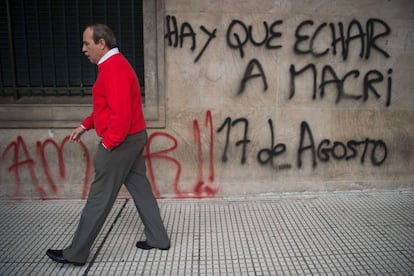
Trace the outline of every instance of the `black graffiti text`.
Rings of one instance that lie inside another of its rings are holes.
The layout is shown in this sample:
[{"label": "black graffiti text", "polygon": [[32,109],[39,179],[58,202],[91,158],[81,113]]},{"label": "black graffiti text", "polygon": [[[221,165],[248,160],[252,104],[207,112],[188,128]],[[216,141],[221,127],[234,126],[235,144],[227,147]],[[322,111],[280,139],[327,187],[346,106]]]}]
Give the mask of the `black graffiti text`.
[{"label": "black graffiti text", "polygon": [[[245,90],[248,81],[255,78],[261,77],[263,84],[263,90],[267,92],[268,86],[266,75],[260,62],[256,59],[252,59],[248,64],[245,71],[243,78],[242,78],[238,92],[239,95],[243,93]],[[253,73],[253,72],[256,67],[258,72],[259,73]]]},{"label": "black graffiti text", "polygon": [[263,27],[266,33],[260,38],[255,37],[254,27],[251,25],[246,26],[246,24],[240,20],[234,19],[230,24],[227,29],[227,33],[226,37],[228,46],[232,49],[239,50],[241,58],[245,57],[244,56],[244,48],[249,42],[255,46],[260,47],[264,45],[267,49],[279,49],[283,46],[276,41],[283,35],[277,29],[279,25],[283,24],[283,20],[277,20],[273,21],[270,25],[265,21],[263,23]]},{"label": "black graffiti text", "polygon": [[307,122],[303,121],[300,128],[300,139],[297,154],[297,167],[300,168],[303,166],[303,160],[306,155],[310,156],[311,163],[313,168],[317,167],[318,161],[327,162],[331,160],[331,158],[335,160],[344,160],[346,161],[356,159],[358,158],[361,164],[364,164],[367,160],[374,166],[379,166],[383,164],[387,158],[387,147],[385,142],[381,139],[375,140],[368,138],[360,140],[350,140],[345,142],[337,141],[332,142],[330,139],[324,139],[320,142],[316,143],[310,127]]},{"label": "black graffiti text", "polygon": [[[381,139],[362,138],[360,139],[350,139],[346,141],[333,141],[327,138],[316,141],[313,133],[309,125],[306,121],[302,121],[300,125],[299,134],[299,142],[296,147],[297,151],[296,168],[301,169],[305,162],[310,162],[311,168],[316,168],[319,162],[325,163],[347,161],[345,162],[358,161],[361,165],[370,164],[376,167],[380,166],[386,161],[388,154],[388,149],[386,143]],[[276,142],[274,125],[272,120],[268,119],[269,130],[270,134],[270,145],[259,150],[256,156],[257,161],[260,165],[267,166],[277,170],[290,169],[293,167],[287,158],[288,147],[293,145],[288,145],[282,142]],[[233,129],[239,125],[242,126],[241,138],[234,143],[237,147],[242,146],[242,150],[240,162],[243,165],[247,163],[248,158],[247,154],[251,141],[249,138],[249,120],[246,118],[240,118],[234,119],[227,117],[217,131],[219,133],[225,130],[226,138],[221,159],[224,164],[229,161],[229,147],[232,143],[231,142],[236,134]]]},{"label": "black graffiti text", "polygon": [[[366,102],[370,97],[370,95],[374,96],[376,99],[385,98],[385,104],[387,107],[391,105],[392,87],[392,78],[391,76],[393,71],[390,67],[386,73],[373,69],[366,72],[361,76],[361,70],[350,70],[340,77],[331,65],[326,65],[320,70],[313,64],[309,64],[299,69],[293,64],[290,67],[290,88],[289,99],[291,99],[295,96],[296,90],[296,84],[297,78],[308,73],[312,80],[312,99],[315,100],[318,98],[323,99],[326,91],[328,87],[333,87],[333,90],[336,91],[336,103],[338,103],[344,99],[359,100]],[[361,91],[346,91],[345,87],[347,82],[358,80],[361,82]]]},{"label": "black graffiti text", "polygon": [[262,149],[258,152],[257,157],[258,162],[262,165],[270,164],[271,167],[277,169],[287,169],[291,168],[291,165],[287,163],[279,164],[281,165],[276,165],[274,159],[279,156],[286,152],[286,145],[283,143],[275,143],[274,131],[273,122],[270,118],[268,121],[271,137],[270,147],[268,148],[264,148]]},{"label": "black graffiti text", "polygon": [[[197,41],[196,37],[197,33],[194,30],[191,24],[187,22],[183,22],[179,28],[177,20],[175,16],[171,16],[167,15],[166,18],[166,33],[164,37],[168,40],[168,45],[176,48],[178,47],[183,48],[184,41],[187,37],[190,41],[190,46],[191,44],[190,50],[193,51],[197,48]],[[196,62],[200,59],[212,40],[216,37],[216,33],[217,29],[212,30],[214,31],[209,31],[206,27],[201,25],[200,28],[202,34],[207,35],[207,39],[204,44],[202,48],[195,58],[194,62]]]},{"label": "black graffiti text", "polygon": [[[347,60],[351,49],[359,49],[359,57],[368,60],[374,50],[386,58],[390,56],[386,50],[377,43],[379,39],[387,37],[391,32],[391,28],[383,20],[372,18],[367,20],[365,25],[354,19],[346,27],[342,22],[332,23],[322,23],[315,27],[313,20],[308,20],[304,21],[297,26],[295,33],[294,51],[298,54],[310,54],[316,57],[324,56],[330,53],[335,56],[339,51],[343,61]],[[328,40],[324,39],[327,34],[331,38]],[[320,44],[325,45],[320,47]]]},{"label": "black graffiti text", "polygon": [[241,164],[245,164],[246,162],[246,155],[247,145],[251,142],[248,138],[248,134],[249,122],[247,119],[243,118],[239,118],[235,120],[233,120],[229,117],[227,117],[223,123],[218,129],[217,132],[221,132],[225,128],[227,129],[226,134],[226,140],[224,150],[222,156],[222,162],[226,163],[228,159],[227,154],[230,138],[231,131],[233,127],[242,122],[244,126],[243,131],[243,138],[235,143],[236,147],[242,145],[242,149]]}]

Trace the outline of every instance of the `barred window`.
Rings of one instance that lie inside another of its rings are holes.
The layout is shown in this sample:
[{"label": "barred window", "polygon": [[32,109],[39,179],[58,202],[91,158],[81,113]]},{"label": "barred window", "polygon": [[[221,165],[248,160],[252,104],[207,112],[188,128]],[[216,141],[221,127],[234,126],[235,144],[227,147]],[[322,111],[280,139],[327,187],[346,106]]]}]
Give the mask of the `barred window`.
[{"label": "barred window", "polygon": [[103,0],[99,1],[89,0],[8,0],[0,2],[0,103],[10,104],[29,103],[63,104],[68,103],[91,103],[91,89],[96,77],[96,66],[90,63],[81,52],[82,44],[82,33],[85,26],[93,22],[100,22],[105,23],[111,27],[116,35],[119,48],[135,69],[140,80],[141,86],[144,86],[143,14],[142,1],[128,0]]}]

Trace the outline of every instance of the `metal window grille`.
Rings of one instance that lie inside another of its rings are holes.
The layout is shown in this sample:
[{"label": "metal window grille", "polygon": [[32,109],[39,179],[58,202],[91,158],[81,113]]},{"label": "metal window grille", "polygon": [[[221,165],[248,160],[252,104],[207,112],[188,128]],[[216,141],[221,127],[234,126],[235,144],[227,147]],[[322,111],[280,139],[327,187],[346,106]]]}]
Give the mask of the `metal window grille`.
[{"label": "metal window grille", "polygon": [[90,63],[81,52],[82,44],[82,33],[85,26],[92,22],[103,22],[110,26],[115,33],[120,50],[124,54],[136,71],[142,86],[144,85],[143,29],[142,1],[128,0],[102,0],[98,1],[72,0],[7,0],[0,2],[0,102],[5,102],[5,98],[11,98],[15,101],[30,97],[53,97],[88,98],[91,94],[91,88],[96,78],[96,66]]}]

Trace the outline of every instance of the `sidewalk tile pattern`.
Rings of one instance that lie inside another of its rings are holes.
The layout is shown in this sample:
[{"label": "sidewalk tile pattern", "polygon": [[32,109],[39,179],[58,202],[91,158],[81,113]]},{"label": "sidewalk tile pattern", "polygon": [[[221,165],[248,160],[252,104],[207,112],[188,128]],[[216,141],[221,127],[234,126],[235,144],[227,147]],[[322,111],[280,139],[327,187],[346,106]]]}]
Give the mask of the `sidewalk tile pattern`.
[{"label": "sidewalk tile pattern", "polygon": [[367,191],[324,193],[275,194],[252,197],[203,199],[160,199],[159,203],[164,221],[173,243],[169,251],[152,250],[146,251],[135,248],[136,241],[145,239],[142,224],[131,199],[118,199],[94,246],[87,264],[82,267],[53,263],[44,253],[49,248],[63,248],[69,243],[77,225],[84,201],[24,201],[18,202],[0,201],[0,275],[298,275],[414,275],[414,189],[394,191]]}]

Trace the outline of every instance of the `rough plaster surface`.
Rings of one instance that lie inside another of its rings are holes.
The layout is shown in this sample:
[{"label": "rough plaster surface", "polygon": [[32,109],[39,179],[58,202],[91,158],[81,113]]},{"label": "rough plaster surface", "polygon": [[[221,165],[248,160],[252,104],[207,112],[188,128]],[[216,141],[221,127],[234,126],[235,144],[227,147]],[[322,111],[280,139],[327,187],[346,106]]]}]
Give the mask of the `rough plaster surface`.
[{"label": "rough plaster surface", "polygon": [[[414,126],[414,79],[412,74],[414,61],[414,4],[410,1],[202,1],[166,0],[164,10],[164,31],[170,23],[170,37],[177,46],[167,44],[168,35],[165,41],[165,73],[166,129],[149,129],[150,143],[146,151],[148,155],[148,173],[157,196],[221,196],[258,193],[393,188],[414,186]],[[0,196],[8,198],[83,198],[93,173],[92,162],[98,140],[92,132],[86,135],[81,145],[66,144],[64,138],[70,133],[70,129],[62,129],[51,132],[46,129],[1,130]],[[335,36],[339,35],[339,24],[343,24],[345,37],[352,21],[349,36],[363,35],[346,43],[348,57],[341,56],[342,47],[337,43],[337,54],[333,55],[331,25],[335,27]],[[292,96],[290,67],[297,71],[312,64],[316,71],[316,95],[313,99],[313,78],[310,71],[294,78],[295,90]],[[297,45],[299,50],[306,52],[318,27],[326,23],[314,37],[314,53],[321,53],[328,49],[327,54],[320,56],[294,51],[299,34],[305,41]],[[336,79],[343,80],[343,89],[347,96],[338,99],[338,85],[326,84],[323,98],[320,93],[323,80],[328,81]],[[251,40],[268,42],[270,46],[282,46],[277,49],[252,44]],[[364,78],[373,80],[370,85],[377,91],[364,90]],[[240,49],[233,47],[237,43],[236,36],[244,43],[242,57]],[[390,27],[390,33],[381,37],[372,38],[385,32],[385,26]],[[372,29],[367,28],[369,20],[376,20]],[[167,18],[176,20],[177,30]],[[367,31],[374,32],[370,41],[367,37]],[[312,23],[298,27],[309,19]],[[243,76],[246,80],[242,90]]]}]

